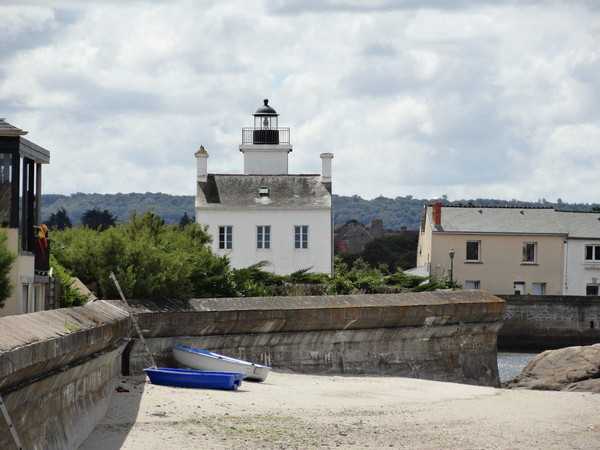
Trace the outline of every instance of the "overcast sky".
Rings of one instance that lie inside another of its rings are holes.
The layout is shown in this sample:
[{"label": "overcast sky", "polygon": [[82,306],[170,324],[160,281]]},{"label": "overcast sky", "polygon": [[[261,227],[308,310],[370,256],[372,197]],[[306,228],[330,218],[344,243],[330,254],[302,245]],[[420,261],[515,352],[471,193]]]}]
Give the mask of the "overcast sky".
[{"label": "overcast sky", "polygon": [[593,1],[341,0],[300,0],[242,1],[157,0],[53,1],[1,0],[0,5],[0,117],[30,133],[25,137],[51,151],[51,164],[44,169],[44,193],[75,193],[159,192],[190,195],[195,193],[195,150],[205,145],[210,173],[242,173],[243,157],[239,150],[242,128],[253,124],[252,115],[266,97],[279,114],[279,126],[290,126],[293,150],[289,157],[290,173],[321,173],[321,152],[333,152],[334,192],[343,195],[432,198],[446,194],[451,199],[487,197],[504,199],[597,202],[600,155],[600,2]]}]

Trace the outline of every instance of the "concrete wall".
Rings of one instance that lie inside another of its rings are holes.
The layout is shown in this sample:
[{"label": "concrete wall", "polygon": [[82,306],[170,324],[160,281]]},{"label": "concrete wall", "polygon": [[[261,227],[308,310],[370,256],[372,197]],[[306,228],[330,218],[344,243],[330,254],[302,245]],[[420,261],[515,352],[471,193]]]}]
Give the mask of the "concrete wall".
[{"label": "concrete wall", "polygon": [[[144,334],[159,364],[173,365],[170,346],[175,344],[193,346],[300,372],[314,372],[391,375],[417,377],[425,379],[497,386],[499,382],[496,355],[496,338],[505,304],[499,299],[481,291],[304,297],[203,299],[158,305],[136,301],[133,306]],[[127,356],[132,371],[138,371],[149,364],[143,347],[137,341]]]},{"label": "concrete wall", "polygon": [[[302,372],[394,375],[495,386],[499,383],[496,354],[496,337],[506,302],[481,291],[342,296],[209,299],[162,303],[132,302],[141,327],[160,365],[173,365],[170,347],[174,344],[191,345]],[[120,301],[98,301],[87,306],[0,318],[0,391],[24,448],[31,449],[76,449],[86,438],[105,413],[122,366],[137,371],[148,364],[138,339],[126,342],[132,329],[129,317]],[[8,426],[0,416],[0,448],[15,448]]]},{"label": "concrete wall", "polygon": [[[108,302],[100,301],[89,306],[41,312],[0,318],[0,391],[23,446],[27,449],[64,449],[77,448],[93,429],[105,412],[114,386],[114,381],[121,368],[121,354],[125,344],[123,338],[127,336],[131,327],[128,314]],[[14,442],[4,418],[0,415],[0,449],[15,449]]]},{"label": "concrete wall", "polygon": [[528,350],[540,350],[553,349],[576,345],[590,345],[600,342],[600,297],[580,296],[502,296],[507,302],[507,307],[504,316],[504,325],[500,331],[498,338],[498,348],[503,349]]}]

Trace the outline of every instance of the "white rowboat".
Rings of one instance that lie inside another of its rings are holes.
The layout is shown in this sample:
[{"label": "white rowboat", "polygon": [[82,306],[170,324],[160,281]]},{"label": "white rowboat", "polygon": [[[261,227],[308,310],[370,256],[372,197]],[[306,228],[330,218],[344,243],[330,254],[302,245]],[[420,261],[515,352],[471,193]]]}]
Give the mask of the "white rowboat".
[{"label": "white rowboat", "polygon": [[194,369],[206,371],[227,372],[238,372],[245,373],[244,379],[259,381],[265,381],[271,367],[222,355],[204,350],[181,346],[171,346],[175,360],[182,365]]}]

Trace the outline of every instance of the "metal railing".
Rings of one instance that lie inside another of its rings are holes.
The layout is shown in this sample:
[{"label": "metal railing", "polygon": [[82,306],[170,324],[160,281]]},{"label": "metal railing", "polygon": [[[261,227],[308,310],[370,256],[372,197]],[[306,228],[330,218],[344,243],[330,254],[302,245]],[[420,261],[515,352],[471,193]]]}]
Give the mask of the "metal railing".
[{"label": "metal railing", "polygon": [[276,145],[282,144],[286,145],[290,144],[290,127],[280,128],[260,128],[248,127],[246,128],[242,128],[242,145],[247,144],[256,144],[261,145],[265,144]]}]

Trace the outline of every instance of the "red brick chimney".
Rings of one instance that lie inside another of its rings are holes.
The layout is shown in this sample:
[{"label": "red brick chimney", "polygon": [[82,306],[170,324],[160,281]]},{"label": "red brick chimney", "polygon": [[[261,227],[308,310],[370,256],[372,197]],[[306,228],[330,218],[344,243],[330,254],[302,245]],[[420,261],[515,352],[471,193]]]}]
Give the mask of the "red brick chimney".
[{"label": "red brick chimney", "polygon": [[432,213],[434,225],[439,226],[441,226],[441,222],[442,214],[441,215],[442,209],[442,203],[438,202],[432,204]]}]

